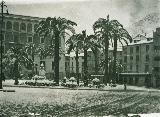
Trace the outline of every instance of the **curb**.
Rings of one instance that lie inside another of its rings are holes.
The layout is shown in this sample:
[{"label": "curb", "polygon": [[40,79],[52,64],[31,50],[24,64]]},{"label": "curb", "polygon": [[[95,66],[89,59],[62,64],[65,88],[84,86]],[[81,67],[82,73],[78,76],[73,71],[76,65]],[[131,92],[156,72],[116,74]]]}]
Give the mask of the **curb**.
[{"label": "curb", "polygon": [[[2,85],[5,87],[12,87],[27,88],[40,88],[55,89],[59,89],[74,90],[90,90],[101,91],[105,91],[120,92],[160,92],[160,91],[155,91],[141,90],[127,89],[129,90],[117,89],[104,89],[90,88],[74,88],[60,87],[55,87],[41,86],[28,86],[24,85],[26,86],[22,85],[16,85],[18,86],[14,85]],[[3,89],[2,90],[3,92]]]}]

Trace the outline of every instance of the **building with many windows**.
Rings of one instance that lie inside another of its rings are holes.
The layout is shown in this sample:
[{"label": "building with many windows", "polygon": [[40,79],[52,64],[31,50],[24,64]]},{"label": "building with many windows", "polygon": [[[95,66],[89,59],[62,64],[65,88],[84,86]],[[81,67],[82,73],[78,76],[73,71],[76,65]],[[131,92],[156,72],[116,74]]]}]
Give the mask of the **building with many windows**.
[{"label": "building with many windows", "polygon": [[129,44],[128,45],[123,47],[123,58],[124,72],[135,73],[148,73],[146,72],[152,73],[152,68],[153,70],[152,66],[153,62],[152,60],[153,52],[153,39],[151,38],[146,38],[146,37],[141,35],[137,35],[133,40],[133,42]]},{"label": "building with many windows", "polygon": [[123,72],[125,73],[122,73],[124,80],[123,78],[123,83],[124,81],[131,85],[135,85],[144,86],[144,85],[149,86],[153,86],[152,79],[151,75],[153,70],[153,38],[146,38],[146,37],[142,35],[138,35],[133,39],[132,43],[129,44],[123,47],[123,68],[124,66]]},{"label": "building with many windows", "polygon": [[[4,25],[0,24],[0,29],[4,30],[3,31],[3,44],[4,52],[5,52],[10,48],[14,46],[21,47],[25,45],[27,43],[33,43],[37,46],[41,45],[45,46],[51,44],[51,38],[49,37],[48,36],[45,40],[43,37],[39,37],[37,33],[35,32],[38,26],[38,24],[43,18],[28,16],[19,15],[11,14],[4,14],[4,20],[3,24]],[[40,58],[37,54],[34,61],[38,66],[37,65],[38,71],[42,62],[44,66],[48,77],[49,77],[53,78],[54,70],[54,61],[53,56],[51,57],[52,56],[45,58]],[[61,60],[60,58],[60,76],[61,78],[65,76],[65,55],[62,53],[60,56]],[[60,43],[60,47],[65,53],[65,39],[63,38],[61,38]]]},{"label": "building with many windows", "polygon": [[[75,56],[76,58],[75,52],[71,52],[73,53],[70,53],[70,71],[71,75],[74,75],[76,72],[76,63]],[[79,72],[82,76],[83,71],[84,57],[84,53],[79,53],[78,56],[79,70]]]},{"label": "building with many windows", "polygon": [[153,73],[154,83],[153,83],[155,87],[160,87],[160,28],[157,28],[155,32],[153,32]]}]

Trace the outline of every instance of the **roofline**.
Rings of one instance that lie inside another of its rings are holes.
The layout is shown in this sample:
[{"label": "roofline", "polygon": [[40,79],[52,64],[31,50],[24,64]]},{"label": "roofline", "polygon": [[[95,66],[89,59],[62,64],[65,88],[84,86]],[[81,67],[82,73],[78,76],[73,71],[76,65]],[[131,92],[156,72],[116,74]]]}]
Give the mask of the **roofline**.
[{"label": "roofline", "polygon": [[[7,13],[4,13],[4,17],[8,18],[8,17],[12,17],[12,18],[22,18],[22,19],[25,18],[25,19],[29,19],[29,20],[37,20],[37,21],[42,20],[46,18],[41,18],[41,17],[34,17],[34,16],[17,15],[17,14],[7,14]],[[1,15],[0,15],[1,18]],[[1,13],[0,13],[1,14]]]}]

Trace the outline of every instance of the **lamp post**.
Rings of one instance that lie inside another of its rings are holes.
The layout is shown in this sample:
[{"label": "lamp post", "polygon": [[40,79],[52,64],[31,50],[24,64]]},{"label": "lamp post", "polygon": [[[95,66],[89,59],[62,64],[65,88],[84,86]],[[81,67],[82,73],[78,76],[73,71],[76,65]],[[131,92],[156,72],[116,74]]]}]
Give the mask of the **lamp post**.
[{"label": "lamp post", "polygon": [[[1,4],[0,2],[1,10],[1,37],[0,44],[1,48],[0,46],[1,49],[0,54],[1,52],[0,56],[1,54],[1,68],[0,75],[1,73],[0,84],[0,89],[3,89],[2,82],[4,76],[3,75],[3,67],[2,63],[3,49],[3,27],[4,13],[4,8],[6,7],[7,9],[7,5],[4,4],[6,3],[2,0]],[[8,10],[5,11],[8,13]]]}]

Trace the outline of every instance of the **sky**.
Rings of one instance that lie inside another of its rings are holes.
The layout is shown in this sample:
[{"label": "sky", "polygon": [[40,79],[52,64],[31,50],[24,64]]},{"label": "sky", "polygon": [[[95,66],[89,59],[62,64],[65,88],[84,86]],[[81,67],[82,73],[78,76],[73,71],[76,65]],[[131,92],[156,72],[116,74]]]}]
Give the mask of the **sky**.
[{"label": "sky", "polygon": [[32,16],[41,17],[45,18],[49,16],[52,17],[63,17],[73,21],[77,23],[77,27],[75,27],[76,31],[76,33],[80,33],[82,30],[86,30],[88,35],[89,34],[93,34],[93,30],[92,27],[94,23],[94,22],[98,20],[98,18],[106,18],[109,13],[110,19],[115,19],[117,20],[127,28],[128,27],[133,23],[137,21],[148,14],[154,12],[160,12],[160,0],[5,0],[6,4],[8,7],[9,13],[14,14]]}]

